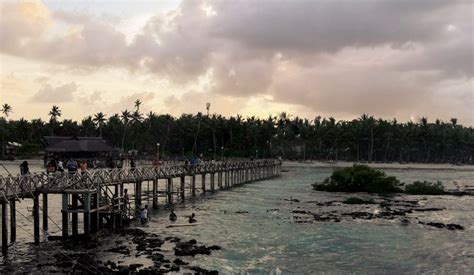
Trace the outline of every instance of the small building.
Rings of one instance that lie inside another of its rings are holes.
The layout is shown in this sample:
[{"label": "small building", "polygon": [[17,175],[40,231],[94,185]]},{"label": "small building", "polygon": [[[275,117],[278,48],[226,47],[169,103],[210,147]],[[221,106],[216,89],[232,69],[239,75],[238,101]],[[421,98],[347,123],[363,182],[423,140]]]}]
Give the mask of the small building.
[{"label": "small building", "polygon": [[109,145],[100,137],[82,137],[48,136],[44,136],[42,141],[45,148],[45,159],[54,156],[63,159],[73,158],[78,159],[104,159],[109,156],[115,155],[118,151]]}]

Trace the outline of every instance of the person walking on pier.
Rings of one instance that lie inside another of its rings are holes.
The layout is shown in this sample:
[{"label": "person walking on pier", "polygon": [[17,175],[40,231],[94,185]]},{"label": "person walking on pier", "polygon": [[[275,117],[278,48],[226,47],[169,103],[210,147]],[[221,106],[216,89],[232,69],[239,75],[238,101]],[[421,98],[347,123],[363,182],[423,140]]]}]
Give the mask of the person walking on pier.
[{"label": "person walking on pier", "polygon": [[30,174],[28,163],[27,161],[23,161],[20,166],[20,175],[22,175],[22,176]]}]

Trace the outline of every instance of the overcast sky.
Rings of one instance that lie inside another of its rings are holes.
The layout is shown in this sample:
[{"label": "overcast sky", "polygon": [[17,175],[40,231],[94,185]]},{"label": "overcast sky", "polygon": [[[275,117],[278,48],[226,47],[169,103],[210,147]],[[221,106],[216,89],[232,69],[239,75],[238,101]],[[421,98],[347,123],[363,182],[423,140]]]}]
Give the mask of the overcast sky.
[{"label": "overcast sky", "polygon": [[463,125],[474,125],[473,31],[474,9],[472,1],[439,0],[321,0],[301,1],[63,1],[4,1],[1,5],[0,28],[0,102],[13,105],[12,118],[44,118],[53,104],[61,106],[63,117],[78,119],[101,110],[109,115],[133,107],[133,101],[138,98],[144,102],[142,110],[177,115],[205,110],[205,102],[211,102],[211,111],[222,114],[266,117],[283,111],[311,119],[318,115],[350,120],[365,113],[384,118],[396,118],[401,121],[416,120],[425,115],[431,121],[437,118],[447,120],[455,116]]}]

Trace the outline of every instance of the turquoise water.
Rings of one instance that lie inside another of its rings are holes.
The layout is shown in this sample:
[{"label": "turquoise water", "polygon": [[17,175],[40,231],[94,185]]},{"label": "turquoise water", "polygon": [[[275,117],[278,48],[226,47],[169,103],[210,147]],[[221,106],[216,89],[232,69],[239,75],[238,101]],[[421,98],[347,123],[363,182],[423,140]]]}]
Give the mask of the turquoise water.
[{"label": "turquoise water", "polygon": [[[195,227],[164,229],[159,225],[167,222],[164,214],[150,224],[150,230],[163,234],[174,234],[188,239],[193,238],[208,244],[217,244],[223,247],[222,251],[213,252],[213,256],[200,256],[191,261],[207,269],[215,269],[225,273],[281,273],[306,274],[314,272],[343,272],[380,273],[469,271],[474,265],[474,242],[472,209],[474,200],[467,198],[448,198],[436,197],[428,200],[427,205],[441,205],[447,208],[443,214],[433,212],[425,214],[424,218],[430,221],[457,222],[465,226],[465,231],[454,231],[426,228],[419,225],[402,226],[395,222],[345,221],[338,223],[330,223],[298,224],[292,223],[291,211],[299,206],[303,209],[312,208],[305,201],[316,200],[323,201],[340,199],[347,195],[335,195],[312,191],[309,184],[330,174],[331,169],[292,167],[281,178],[250,184],[203,199],[200,203],[178,206],[178,215],[187,215],[194,211],[202,223]],[[401,179],[432,179],[448,181],[456,180],[468,183],[474,179],[474,172],[405,171],[389,170],[388,174],[395,174]],[[291,203],[284,199],[298,199],[301,203]]]},{"label": "turquoise water", "polygon": [[[331,173],[332,169],[301,166],[288,166],[282,176],[275,179],[247,184],[174,206],[180,222],[186,222],[186,216],[196,213],[200,225],[191,227],[167,228],[167,212],[162,209],[154,212],[149,226],[142,229],[165,236],[177,236],[188,240],[193,238],[206,245],[220,245],[222,250],[214,251],[210,257],[203,255],[185,259],[190,264],[217,270],[225,274],[233,273],[246,274],[308,274],[317,272],[332,273],[359,273],[388,274],[428,272],[441,273],[463,272],[470,273],[474,262],[474,197],[432,196],[403,196],[395,199],[418,200],[423,206],[446,208],[442,211],[417,213],[411,219],[428,222],[456,223],[463,225],[467,230],[458,231],[430,228],[415,223],[402,227],[398,220],[344,220],[339,223],[327,222],[318,222],[310,224],[294,224],[292,211],[296,209],[309,210],[313,212],[348,211],[348,206],[321,207],[309,202],[340,201],[352,195],[324,193],[311,190],[311,183],[322,180]],[[454,183],[474,187],[474,171],[387,169],[387,174],[397,176],[400,180],[408,183],[414,180],[443,181],[448,188],[452,188]],[[19,242],[13,248],[7,265],[21,265],[27,270],[34,271],[34,264],[31,269],[26,266],[40,259],[46,246],[39,248],[31,245],[32,237],[19,228]],[[60,197],[51,201],[51,218],[60,222]],[[27,229],[32,229],[31,222],[18,215],[18,224]],[[26,209],[30,200],[25,200],[19,208],[30,219]],[[376,206],[356,206],[369,211],[376,211]],[[55,225],[50,225],[53,231],[61,232]],[[129,262],[139,261],[134,256]],[[119,238],[112,236],[110,242]],[[299,202],[290,202],[296,198]]]}]

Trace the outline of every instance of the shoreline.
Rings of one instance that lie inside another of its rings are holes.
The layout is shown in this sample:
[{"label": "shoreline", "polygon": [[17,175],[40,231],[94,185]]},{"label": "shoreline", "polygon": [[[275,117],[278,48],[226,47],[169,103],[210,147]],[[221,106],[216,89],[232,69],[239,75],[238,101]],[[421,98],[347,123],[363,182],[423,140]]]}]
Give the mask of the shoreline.
[{"label": "shoreline", "polygon": [[[367,165],[372,168],[382,169],[389,170],[441,170],[464,171],[474,171],[474,165],[456,165],[450,164],[410,163],[405,164],[395,163],[357,163],[360,164]],[[341,168],[350,167],[357,162],[349,162],[341,161],[333,163],[318,161],[305,162],[299,161],[291,161],[283,160],[283,167],[302,167],[325,168]]]}]

